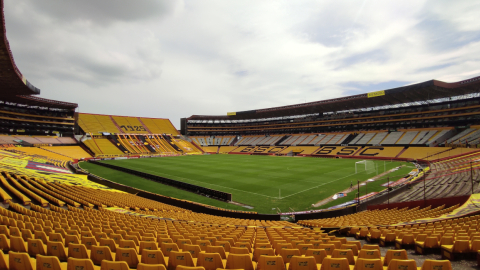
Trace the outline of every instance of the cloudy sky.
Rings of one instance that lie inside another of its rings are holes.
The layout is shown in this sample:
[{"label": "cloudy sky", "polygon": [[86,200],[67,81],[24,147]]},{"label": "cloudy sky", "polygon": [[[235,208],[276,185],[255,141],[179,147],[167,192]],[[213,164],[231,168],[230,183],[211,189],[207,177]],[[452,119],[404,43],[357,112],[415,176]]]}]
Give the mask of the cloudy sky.
[{"label": "cloudy sky", "polygon": [[195,114],[206,115],[223,115],[230,111],[258,109],[313,101],[397,87],[412,83],[435,79],[452,82],[480,75],[480,0],[415,0],[393,1],[377,0],[307,1],[243,1],[207,0],[198,1],[150,0],[5,0],[5,12],[7,36],[17,65],[28,80],[41,90],[41,97],[78,103],[80,112],[168,118],[179,128],[179,119]]}]

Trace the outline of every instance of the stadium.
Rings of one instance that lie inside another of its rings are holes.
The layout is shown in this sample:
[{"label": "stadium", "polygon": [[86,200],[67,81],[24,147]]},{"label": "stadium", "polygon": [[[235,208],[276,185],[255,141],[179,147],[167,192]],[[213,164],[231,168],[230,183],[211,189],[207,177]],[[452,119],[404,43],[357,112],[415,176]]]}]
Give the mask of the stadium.
[{"label": "stadium", "polygon": [[193,115],[180,119],[179,131],[167,118],[78,112],[78,104],[39,97],[41,91],[25,78],[17,67],[6,35],[4,1],[0,0],[3,34],[0,46],[0,194],[2,201],[0,205],[0,270],[98,269],[193,270],[237,269],[254,270],[405,269],[476,269],[480,263],[479,187],[480,151],[480,76],[454,82],[431,80],[388,89],[311,102],[252,110],[231,112],[224,115]]}]

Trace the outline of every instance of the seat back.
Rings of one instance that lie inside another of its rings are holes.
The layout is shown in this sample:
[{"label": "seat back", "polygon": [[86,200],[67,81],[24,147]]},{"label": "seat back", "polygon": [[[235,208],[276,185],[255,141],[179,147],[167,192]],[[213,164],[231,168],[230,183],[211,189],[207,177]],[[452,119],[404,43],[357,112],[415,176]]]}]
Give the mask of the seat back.
[{"label": "seat back", "polygon": [[218,253],[202,253],[198,254],[197,266],[201,266],[205,268],[205,270],[215,270],[218,268],[223,268],[223,266],[222,259]]},{"label": "seat back", "polygon": [[425,260],[421,268],[421,270],[452,270],[451,262],[448,260],[434,260],[429,259]]},{"label": "seat back", "polygon": [[168,264],[168,270],[175,270],[177,266],[181,265],[186,266],[190,266],[188,267],[194,266],[193,258],[189,252],[185,252],[171,251],[170,254]]},{"label": "seat back", "polygon": [[161,250],[164,255],[165,256],[170,257],[170,252],[175,251],[179,252],[179,249],[176,243],[161,243]]},{"label": "seat back", "polygon": [[[128,264],[124,261],[111,261],[103,260],[101,263],[101,270],[130,270]],[[82,269],[85,270],[93,270],[93,266],[92,264],[92,269]],[[70,268],[67,270],[78,270],[74,268],[70,269]]]},{"label": "seat back", "polygon": [[271,248],[255,248],[253,254],[253,261],[258,262],[259,257],[263,255],[268,256],[274,256],[275,254],[273,249]]},{"label": "seat back", "polygon": [[[318,249],[325,249],[326,253],[328,254],[326,255],[332,255],[333,253],[334,248],[335,250],[335,245],[331,244],[320,244],[318,247]],[[347,249],[342,246],[344,245],[342,245],[341,249]]]},{"label": "seat back", "polygon": [[357,244],[353,243],[346,243],[348,244],[343,244],[341,245],[341,249],[351,249],[353,253],[354,256],[358,256],[358,251],[359,249]]},{"label": "seat back", "polygon": [[369,250],[364,249],[360,250],[358,258],[371,259],[379,259],[381,258],[381,254],[379,250],[373,249]]},{"label": "seat back", "polygon": [[27,248],[24,241],[22,237],[18,236],[11,236],[10,239],[10,248],[12,251],[19,252],[27,252]]},{"label": "seat back", "polygon": [[354,270],[383,270],[383,266],[382,262],[380,258],[374,259],[361,258],[359,257],[356,262],[355,265]]},{"label": "seat back", "polygon": [[139,263],[137,266],[137,270],[166,270],[166,269],[165,265],[161,264],[149,264]]},{"label": "seat back", "polygon": [[399,260],[401,259],[392,259],[389,264],[387,270],[396,270],[400,269],[405,270],[417,270],[417,266],[415,260],[411,259]]},{"label": "seat back", "polygon": [[327,257],[327,254],[325,250],[323,249],[310,249],[306,252],[305,256],[312,256],[314,257],[317,264],[322,264],[323,260]]},{"label": "seat back", "polygon": [[30,256],[35,257],[37,254],[42,255],[46,255],[45,249],[43,243],[40,239],[28,239],[27,241],[27,245],[28,253]]},{"label": "seat back", "polygon": [[246,248],[235,247],[231,247],[230,250],[230,254],[248,254],[250,253],[248,249]]},{"label": "seat back", "polygon": [[466,253],[470,252],[470,241],[468,240],[455,240],[453,248],[453,253]]},{"label": "seat back", "polygon": [[224,248],[221,246],[207,246],[206,251],[208,253],[218,253],[224,261],[225,259],[226,261],[226,254]]},{"label": "seat back", "polygon": [[133,248],[120,248],[120,247],[116,249],[116,252],[115,261],[125,261],[128,265],[128,266],[132,268],[136,268],[137,264],[139,263],[136,250]]},{"label": "seat back", "polygon": [[36,269],[39,270],[61,270],[60,262],[58,258],[54,256],[45,256],[38,254],[36,257]]},{"label": "seat back", "polygon": [[106,260],[111,261],[113,260],[112,254],[110,248],[107,246],[92,246],[91,249],[91,257],[90,257],[92,261],[95,265],[101,265],[102,260]]},{"label": "seat back", "polygon": [[299,249],[283,249],[281,250],[280,251],[280,255],[285,263],[290,263],[291,258],[294,256],[301,256]]},{"label": "seat back", "polygon": [[145,264],[162,264],[166,265],[165,259],[163,254],[161,250],[149,250],[145,249],[142,251],[141,258],[141,262]]},{"label": "seat back", "polygon": [[89,258],[86,246],[82,244],[78,244],[70,243],[68,250],[68,257],[71,257],[81,259],[87,259]]},{"label": "seat back", "polygon": [[226,269],[239,269],[250,270],[254,270],[253,263],[249,255],[247,254],[229,254],[226,264]]},{"label": "seat back", "polygon": [[285,270],[285,264],[281,256],[260,256],[257,266],[257,270]]},{"label": "seat back", "polygon": [[111,252],[116,252],[116,244],[114,240],[113,239],[103,238],[99,240],[99,246],[108,246],[110,248]]},{"label": "seat back", "polygon": [[291,259],[288,270],[318,270],[317,267],[315,258],[312,256],[308,256],[304,257],[300,256],[295,256],[291,258]]},{"label": "seat back", "polygon": [[26,253],[9,251],[9,269],[12,270],[33,270],[33,268],[29,255]]},{"label": "seat back", "polygon": [[349,263],[347,259],[345,258],[328,258],[328,257],[324,259],[322,265],[321,270],[350,270]]},{"label": "seat back", "polygon": [[67,261],[67,255],[65,249],[65,248],[62,242],[59,242],[47,241],[47,256],[54,256],[58,257],[60,261]]},{"label": "seat back", "polygon": [[199,245],[184,244],[184,248],[181,250],[185,252],[190,252],[190,253],[192,256],[192,258],[197,258],[200,253],[202,251]]},{"label": "seat back", "polygon": [[333,252],[331,257],[334,258],[346,258],[351,266],[355,264],[355,259],[353,253],[354,252],[350,249],[335,249]]},{"label": "seat back", "polygon": [[400,250],[387,250],[386,255],[384,261],[384,266],[388,266],[391,260],[395,259],[400,260],[406,260],[408,259],[407,255],[406,250],[402,249]]}]

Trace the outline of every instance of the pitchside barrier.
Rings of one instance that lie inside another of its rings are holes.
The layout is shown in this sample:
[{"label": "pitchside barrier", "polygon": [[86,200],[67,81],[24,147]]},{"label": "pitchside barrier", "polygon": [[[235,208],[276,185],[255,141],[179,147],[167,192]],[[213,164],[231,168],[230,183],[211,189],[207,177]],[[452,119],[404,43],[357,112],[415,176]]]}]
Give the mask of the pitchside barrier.
[{"label": "pitchside barrier", "polygon": [[218,216],[234,218],[276,221],[280,221],[280,215],[259,214],[254,212],[230,210],[223,209],[214,207],[210,207],[192,202],[178,199],[157,194],[138,189],[117,183],[97,176],[89,173],[88,179],[96,183],[100,184],[119,190],[133,194],[135,194],[140,197],[149,199],[174,206],[180,207],[198,213],[203,213]]}]

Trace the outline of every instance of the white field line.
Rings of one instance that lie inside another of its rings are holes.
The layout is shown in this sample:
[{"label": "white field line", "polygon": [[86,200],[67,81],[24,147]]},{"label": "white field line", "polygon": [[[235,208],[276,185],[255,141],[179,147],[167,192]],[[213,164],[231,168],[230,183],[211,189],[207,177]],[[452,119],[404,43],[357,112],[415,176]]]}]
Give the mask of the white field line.
[{"label": "white field line", "polygon": [[287,198],[294,195],[305,192],[306,191],[322,186],[345,178],[353,175],[357,173],[355,173],[348,175],[331,181],[329,182],[323,183],[319,185],[306,189],[302,191],[297,192],[290,195],[285,196],[280,198],[281,199]]},{"label": "white field line", "polygon": [[[208,185],[220,187],[227,189],[229,189],[252,194],[266,197],[276,199],[278,199],[278,197],[272,197],[267,195],[261,194],[256,193],[243,190],[235,189],[236,188],[227,187],[219,185],[208,183],[203,182],[195,180],[182,177],[175,176],[163,173],[161,173],[162,175],[158,175],[159,172],[147,170],[141,170],[143,171],[150,172],[154,173],[154,175],[162,176],[163,175],[176,178],[190,181],[195,182],[202,183],[202,185]],[[125,166],[124,166],[122,167],[129,168]],[[174,180],[176,179],[171,178]]]},{"label": "white field line", "polygon": [[[200,181],[182,177],[161,173],[163,175],[171,177],[175,177],[178,179],[182,179],[194,182],[200,183],[204,185],[208,185],[215,186],[227,189],[234,190],[246,193],[262,196],[274,199],[279,199],[277,196],[275,197],[270,196],[262,194],[237,189],[209,183],[207,183]],[[280,198],[281,199],[287,198],[297,194],[302,193],[309,190],[340,180],[355,174],[357,173],[354,173],[349,175],[333,180],[329,182],[323,183],[319,185],[288,195]],[[158,171],[144,170],[144,171],[154,173],[152,174],[157,175]],[[316,183],[318,182],[314,182],[306,181],[305,180],[302,182]],[[337,171],[342,170],[344,169],[338,169],[340,170],[335,170]],[[123,167],[128,168],[127,166],[123,166]],[[128,169],[132,169],[134,168],[130,168]]]}]

